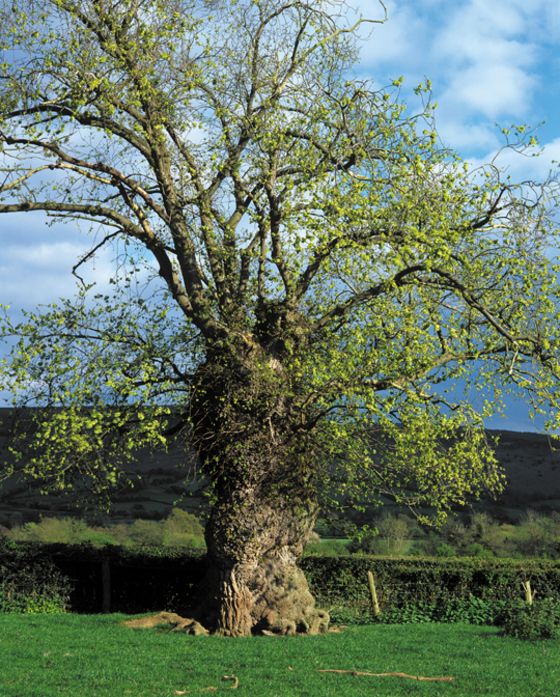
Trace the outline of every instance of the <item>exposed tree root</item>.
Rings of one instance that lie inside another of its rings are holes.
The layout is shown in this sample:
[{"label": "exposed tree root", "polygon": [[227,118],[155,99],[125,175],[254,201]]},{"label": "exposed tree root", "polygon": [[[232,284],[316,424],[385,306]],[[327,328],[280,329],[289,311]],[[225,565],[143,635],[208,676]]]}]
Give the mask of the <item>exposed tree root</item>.
[{"label": "exposed tree root", "polygon": [[200,636],[204,636],[209,634],[208,630],[195,620],[182,617],[176,613],[166,612],[162,612],[157,614],[146,617],[124,621],[123,624],[128,627],[136,629],[147,629],[165,626],[169,626],[173,632],[182,632],[191,635]]},{"label": "exposed tree root", "polygon": [[440,682],[453,682],[454,678],[449,676],[439,677],[434,677],[416,676],[401,672],[396,672],[376,673],[352,670],[330,669],[319,669],[318,672],[325,673],[346,674],[355,676],[376,677],[397,677],[419,681]]},{"label": "exposed tree root", "polygon": [[[170,631],[183,633],[196,636],[208,636],[211,632],[199,622],[191,618],[185,618],[173,612],[161,612],[156,614],[122,622],[124,626],[135,629],[148,629],[168,627]],[[301,621],[297,626],[294,621],[288,620],[281,622],[277,618],[275,623],[270,625],[273,629],[254,628],[254,633],[267,636],[302,635],[310,635],[327,632],[340,633],[345,627],[328,627],[328,614],[321,610],[315,610],[311,622]],[[216,633],[222,636],[237,636],[226,632],[217,631]],[[272,617],[272,610],[268,618]]]}]

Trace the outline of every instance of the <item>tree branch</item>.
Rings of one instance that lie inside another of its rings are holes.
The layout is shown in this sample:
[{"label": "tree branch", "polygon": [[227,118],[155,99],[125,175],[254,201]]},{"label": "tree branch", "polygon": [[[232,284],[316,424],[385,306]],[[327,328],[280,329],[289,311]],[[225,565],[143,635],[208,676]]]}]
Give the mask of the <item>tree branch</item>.
[{"label": "tree branch", "polygon": [[337,305],[315,322],[312,327],[312,333],[319,331],[327,326],[335,319],[345,317],[356,307],[367,301],[379,296],[389,291],[394,287],[399,287],[405,284],[407,277],[420,271],[426,270],[425,264],[418,264],[404,269],[395,274],[393,277],[354,295],[345,302]]}]

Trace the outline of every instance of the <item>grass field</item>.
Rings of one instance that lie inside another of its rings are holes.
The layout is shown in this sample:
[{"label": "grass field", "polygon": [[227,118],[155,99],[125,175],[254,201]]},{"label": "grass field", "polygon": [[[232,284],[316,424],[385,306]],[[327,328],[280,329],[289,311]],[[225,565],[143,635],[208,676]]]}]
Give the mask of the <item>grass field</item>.
[{"label": "grass field", "polygon": [[[494,628],[459,625],[383,625],[350,627],[341,633],[316,637],[227,639],[215,637],[197,638],[148,630],[133,630],[120,626],[121,615],[94,616],[64,615],[0,615],[0,697],[124,697],[172,697],[177,694],[205,695],[216,691],[203,689],[215,687],[218,693],[227,693],[235,683],[221,680],[224,675],[236,675],[240,684],[235,694],[256,697],[299,697],[371,695],[378,697],[399,697],[403,695],[429,695],[513,697],[560,697],[560,641],[529,643],[500,637]],[[455,677],[452,683],[419,682],[395,677],[365,677],[320,673],[318,669],[348,669],[375,672],[405,672],[414,675]]]}]

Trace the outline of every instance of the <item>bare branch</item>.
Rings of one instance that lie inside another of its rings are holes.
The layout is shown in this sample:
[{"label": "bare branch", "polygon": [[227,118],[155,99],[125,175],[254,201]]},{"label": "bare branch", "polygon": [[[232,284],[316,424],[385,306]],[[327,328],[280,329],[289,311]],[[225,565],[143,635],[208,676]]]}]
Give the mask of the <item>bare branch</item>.
[{"label": "bare branch", "polygon": [[112,239],[121,234],[122,230],[118,230],[105,236],[102,241],[84,255],[79,260],[72,268],[72,274],[81,282],[84,287],[86,287],[86,284],[84,280],[77,272],[78,268],[79,268],[89,260],[95,256],[96,252],[104,246],[108,242]]}]

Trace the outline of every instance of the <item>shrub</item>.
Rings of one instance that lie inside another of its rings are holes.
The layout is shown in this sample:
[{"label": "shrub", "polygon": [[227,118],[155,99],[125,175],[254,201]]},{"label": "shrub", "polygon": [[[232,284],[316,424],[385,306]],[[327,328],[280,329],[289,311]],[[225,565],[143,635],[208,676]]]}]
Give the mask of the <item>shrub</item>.
[{"label": "shrub", "polygon": [[553,599],[545,599],[540,601],[536,601],[531,605],[519,603],[514,603],[505,608],[497,622],[502,626],[504,635],[526,640],[532,640],[551,639],[560,637],[560,603]]},{"label": "shrub", "polygon": [[560,523],[557,516],[547,516],[530,511],[526,515],[525,519],[516,531],[516,545],[520,552],[526,556],[533,556],[557,558],[560,553]]},{"label": "shrub", "polygon": [[28,559],[16,556],[7,561],[0,559],[0,612],[17,612],[29,614],[42,613],[57,613],[66,611],[69,601],[71,586],[69,581],[49,559]]},{"label": "shrub", "polygon": [[457,551],[450,543],[442,542],[437,546],[435,550],[436,556],[449,558],[457,555]]},{"label": "shrub", "polygon": [[204,547],[205,543],[204,538],[204,529],[198,518],[195,515],[181,509],[173,508],[169,515],[161,524],[163,531],[163,544],[167,546],[173,546],[193,548]]},{"label": "shrub", "polygon": [[[560,605],[560,563],[534,560],[518,562],[498,559],[390,558],[345,555],[336,557],[305,556],[301,563],[319,605],[330,611],[335,622],[372,623],[367,577],[368,569],[374,573],[383,622],[417,622],[421,621],[493,623],[506,607],[516,603],[522,593],[521,580],[529,580],[540,598],[554,598]],[[15,559],[19,567],[33,565],[35,558],[49,559],[65,575],[76,580],[72,596],[73,609],[86,612],[101,611],[100,591],[103,564],[110,564],[112,610],[127,612],[141,612],[166,608],[182,609],[177,603],[189,603],[191,589],[204,578],[205,562],[202,550],[187,550],[183,547],[93,547],[89,545],[73,546],[4,542],[0,538],[0,565],[10,565]]]},{"label": "shrub", "polygon": [[478,625],[486,625],[495,624],[498,618],[504,610],[508,603],[508,600],[485,599],[473,596],[466,598],[460,598],[451,600],[446,606],[438,608],[435,614],[436,621],[449,623],[460,622]]},{"label": "shrub", "polygon": [[20,527],[13,528],[8,535],[11,539],[16,540],[30,542],[53,543],[60,543],[71,544],[80,541],[88,529],[87,524],[82,520],[71,518],[60,518],[42,517],[39,522],[29,522]]},{"label": "shrub", "polygon": [[102,547],[108,545],[113,545],[117,544],[117,540],[113,534],[111,529],[101,528],[90,528],[82,535],[78,541],[80,543],[86,543],[96,547]]},{"label": "shrub", "polygon": [[88,544],[98,547],[119,544],[125,546],[171,546],[195,548],[205,547],[203,527],[196,516],[175,507],[164,521],[157,522],[153,520],[139,519],[131,524],[123,524],[92,527],[84,520],[69,517],[65,518],[56,518],[44,517],[38,522],[30,522],[7,531],[5,536],[14,541],[50,544]]},{"label": "shrub", "polygon": [[400,607],[396,606],[389,607],[378,617],[378,621],[385,624],[400,624],[436,622],[449,623],[466,623],[478,625],[485,625],[494,624],[504,611],[508,601],[500,600],[486,600],[472,596],[467,598],[451,598],[447,603],[422,601],[414,603],[408,603]]},{"label": "shrub", "polygon": [[414,521],[403,515],[396,515],[388,514],[378,520],[375,528],[366,527],[353,538],[349,547],[351,552],[362,552],[368,554],[376,554],[401,556],[411,551],[412,543],[411,539]]},{"label": "shrub", "polygon": [[424,553],[429,555],[446,556],[440,553],[443,545],[450,545],[455,551],[454,556],[481,557],[504,557],[508,558],[519,553],[514,538],[517,531],[515,526],[499,523],[486,513],[473,513],[469,520],[464,521],[451,515],[439,530],[431,530],[421,544]]},{"label": "shrub", "polygon": [[480,542],[475,542],[466,547],[465,552],[469,557],[478,558],[491,558],[495,555]]},{"label": "shrub", "polygon": [[517,562],[508,560],[478,558],[474,559],[460,558],[451,559],[417,558],[397,559],[374,557],[346,557],[334,558],[305,557],[301,563],[308,576],[312,590],[319,604],[327,608],[336,621],[349,621],[348,613],[372,622],[367,581],[367,570],[374,572],[383,622],[411,622],[424,621],[494,623],[506,605],[521,597],[521,579],[529,579],[540,596],[560,599],[560,564],[554,562],[530,561]]},{"label": "shrub", "polygon": [[162,527],[158,522],[141,519],[137,519],[131,524],[128,530],[128,535],[134,544],[141,546],[153,546],[158,547],[163,545],[163,538],[164,532]]},{"label": "shrub", "polygon": [[351,553],[361,552],[367,554],[374,554],[378,543],[379,532],[377,528],[373,528],[365,527],[354,535],[349,543],[348,548]]},{"label": "shrub", "polygon": [[427,623],[437,621],[435,615],[436,604],[432,603],[420,601],[421,602],[406,604],[400,607],[388,607],[382,614],[378,616],[377,621],[386,624],[410,624]]}]

